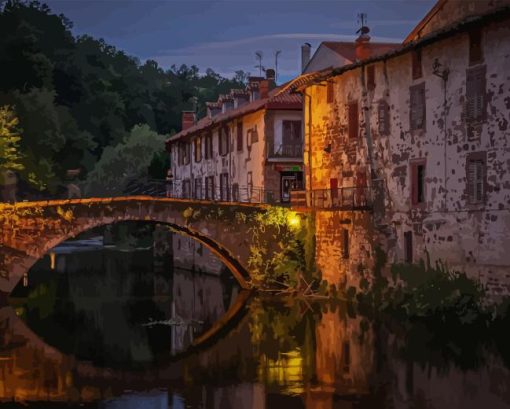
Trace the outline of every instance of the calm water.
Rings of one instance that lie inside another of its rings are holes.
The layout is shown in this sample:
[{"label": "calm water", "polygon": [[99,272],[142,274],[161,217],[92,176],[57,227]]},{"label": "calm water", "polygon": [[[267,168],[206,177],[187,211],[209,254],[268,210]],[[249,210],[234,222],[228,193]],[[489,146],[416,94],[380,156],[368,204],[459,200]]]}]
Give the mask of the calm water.
[{"label": "calm water", "polygon": [[386,317],[371,319],[343,304],[260,297],[242,292],[228,272],[197,273],[172,267],[170,250],[154,252],[159,247],[145,236],[104,247],[101,236],[89,235],[78,241],[64,243],[41,260],[30,270],[28,287],[18,286],[8,306],[0,308],[0,393],[1,407],[16,407],[15,401],[33,408],[86,407],[115,409],[146,408],[241,409],[328,408],[510,408],[510,338],[507,331],[495,336],[484,332],[483,328],[445,327],[433,322],[409,322]]}]

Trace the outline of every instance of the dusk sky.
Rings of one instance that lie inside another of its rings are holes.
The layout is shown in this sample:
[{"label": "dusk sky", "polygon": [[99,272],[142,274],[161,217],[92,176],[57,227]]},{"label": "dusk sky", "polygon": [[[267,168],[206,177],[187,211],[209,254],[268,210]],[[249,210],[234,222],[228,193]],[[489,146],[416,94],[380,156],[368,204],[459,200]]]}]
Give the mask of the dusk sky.
[{"label": "dusk sky", "polygon": [[300,47],[303,42],[310,42],[315,50],[319,43],[326,40],[353,41],[358,28],[357,15],[361,12],[367,13],[373,41],[401,41],[436,2],[432,0],[389,1],[385,0],[361,1],[332,1],[293,0],[257,1],[252,0],[208,1],[189,0],[181,1],[172,0],[160,1],[132,0],[48,0],[47,2],[55,13],[63,13],[74,22],[74,34],[88,34],[103,38],[109,43],[143,60],[153,59],[166,68],[174,64],[196,64],[203,72],[208,67],[227,77],[240,69],[257,74],[255,52],[259,50],[264,53],[263,66],[274,68],[274,52],[280,49],[279,66],[280,80],[287,80],[298,74],[300,63]]}]

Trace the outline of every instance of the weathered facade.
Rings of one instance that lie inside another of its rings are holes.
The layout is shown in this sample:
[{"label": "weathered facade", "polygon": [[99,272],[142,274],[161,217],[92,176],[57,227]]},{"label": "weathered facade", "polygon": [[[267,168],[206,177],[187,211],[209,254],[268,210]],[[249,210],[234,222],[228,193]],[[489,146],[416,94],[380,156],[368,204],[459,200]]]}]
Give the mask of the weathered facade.
[{"label": "weathered facade", "polygon": [[510,289],[510,89],[510,1],[501,0],[490,2],[466,1],[440,1],[411,34],[401,48],[381,56],[373,57],[307,79],[307,85],[301,88],[305,98],[305,162],[308,191],[330,190],[329,199],[348,187],[366,189],[373,212],[359,212],[326,210],[317,212],[317,262],[326,280],[337,284],[346,278],[354,280],[373,269],[377,246],[387,254],[389,263],[416,263],[421,259],[446,263],[450,270],[464,271],[488,286],[493,293],[508,293]]},{"label": "weathered facade", "polygon": [[[246,202],[290,202],[290,188],[301,188],[303,183],[302,103],[300,95],[280,94],[271,77],[271,69],[268,78],[251,77],[246,90],[236,89],[225,95],[221,95],[217,102],[209,103],[207,116],[195,123],[194,112],[183,112],[183,130],[167,140],[167,149],[170,155],[172,178],[172,186],[168,190],[169,196],[204,200]],[[183,268],[219,273],[224,266],[198,243],[186,237],[176,236],[173,241],[176,266]]]}]

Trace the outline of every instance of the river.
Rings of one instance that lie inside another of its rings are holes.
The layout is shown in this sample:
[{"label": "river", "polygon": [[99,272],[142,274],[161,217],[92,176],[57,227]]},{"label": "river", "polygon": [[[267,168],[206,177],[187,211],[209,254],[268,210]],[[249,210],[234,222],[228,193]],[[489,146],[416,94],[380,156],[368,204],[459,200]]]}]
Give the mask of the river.
[{"label": "river", "polygon": [[393,317],[370,317],[341,302],[269,297],[242,291],[226,268],[207,270],[194,264],[192,270],[183,268],[183,244],[160,246],[166,236],[152,230],[138,235],[131,231],[99,229],[58,246],[36,263],[11,295],[8,305],[0,306],[0,407],[129,409],[133,408],[212,409],[276,409],[295,408],[318,409],[400,408],[433,409],[510,408],[510,351],[508,334],[490,338],[484,336],[483,329],[467,333],[461,328],[444,328],[428,321],[411,321]]}]

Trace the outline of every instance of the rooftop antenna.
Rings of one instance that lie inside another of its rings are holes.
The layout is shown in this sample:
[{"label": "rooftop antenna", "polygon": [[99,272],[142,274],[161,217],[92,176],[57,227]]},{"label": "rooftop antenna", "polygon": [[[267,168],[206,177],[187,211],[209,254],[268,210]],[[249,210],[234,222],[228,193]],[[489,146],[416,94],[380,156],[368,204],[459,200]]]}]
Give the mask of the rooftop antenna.
[{"label": "rooftop antenna", "polygon": [[369,29],[367,25],[367,13],[365,13],[361,12],[363,13],[358,13],[358,23],[360,26],[360,27],[357,32],[356,30],[357,35],[359,33],[362,35],[368,34],[370,30]]},{"label": "rooftop antenna", "polygon": [[275,82],[277,82],[278,78],[278,58],[282,51],[281,50],[277,50],[275,53]]},{"label": "rooftop antenna", "polygon": [[262,66],[262,61],[263,55],[262,51],[256,51],[255,54],[259,64],[254,67],[259,68],[259,75],[261,78],[262,74],[262,71],[266,69]]}]

